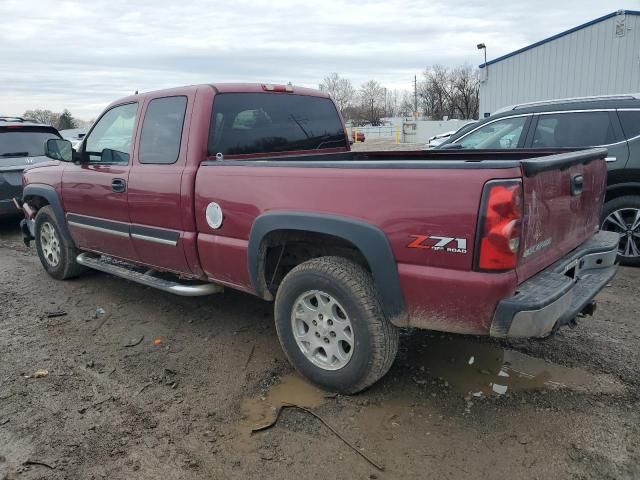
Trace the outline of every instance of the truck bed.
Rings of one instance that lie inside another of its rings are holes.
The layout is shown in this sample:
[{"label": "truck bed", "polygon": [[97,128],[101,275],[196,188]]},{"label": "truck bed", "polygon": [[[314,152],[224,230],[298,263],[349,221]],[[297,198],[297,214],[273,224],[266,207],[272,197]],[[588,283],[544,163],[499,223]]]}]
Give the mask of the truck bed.
[{"label": "truck bed", "polygon": [[546,169],[563,168],[576,164],[585,163],[602,156],[607,150],[600,147],[586,150],[570,149],[514,149],[492,150],[432,150],[410,151],[385,151],[316,153],[312,152],[295,155],[259,155],[235,156],[222,159],[208,157],[201,165],[205,166],[226,165],[280,166],[322,168],[484,168],[510,168],[523,166],[525,174],[531,175]]},{"label": "truck bed", "polygon": [[[246,291],[256,292],[252,278],[249,240],[254,222],[262,215],[275,212],[304,212],[352,219],[378,227],[388,239],[397,268],[407,310],[414,319],[430,319],[423,327],[468,333],[487,333],[491,316],[497,299],[512,295],[518,284],[549,265],[593,234],[598,214],[582,213],[598,202],[603,191],[598,182],[605,179],[604,148],[580,151],[514,150],[490,151],[352,152],[206,160],[196,175],[196,212],[204,211],[210,202],[217,202],[226,216],[222,227],[214,232],[199,216],[197,242],[203,269],[208,277]],[[501,272],[483,272],[474,266],[477,232],[482,219],[478,214],[484,185],[494,179],[522,179],[524,187],[525,216],[523,220],[522,251],[546,239],[546,231],[554,236],[552,245],[535,255],[521,259],[517,269]],[[431,235],[458,240],[467,247],[453,254],[450,250],[407,248],[417,235]],[[569,194],[569,176],[580,173],[593,180],[578,201]],[[571,231],[563,228],[571,222]],[[424,311],[424,305],[430,305],[430,311]]]}]

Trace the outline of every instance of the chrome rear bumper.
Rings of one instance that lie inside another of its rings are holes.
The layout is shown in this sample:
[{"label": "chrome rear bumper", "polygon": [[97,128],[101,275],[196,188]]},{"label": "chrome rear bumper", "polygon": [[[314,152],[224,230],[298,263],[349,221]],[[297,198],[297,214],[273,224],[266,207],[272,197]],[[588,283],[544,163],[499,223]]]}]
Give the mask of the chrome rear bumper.
[{"label": "chrome rear bumper", "polygon": [[617,270],[616,260],[619,236],[612,232],[600,231],[579,247],[545,270],[519,285],[515,295],[499,302],[491,324],[490,335],[498,338],[515,337],[545,337],[555,329],[572,321],[583,311],[590,312],[593,299],[613,278]]}]

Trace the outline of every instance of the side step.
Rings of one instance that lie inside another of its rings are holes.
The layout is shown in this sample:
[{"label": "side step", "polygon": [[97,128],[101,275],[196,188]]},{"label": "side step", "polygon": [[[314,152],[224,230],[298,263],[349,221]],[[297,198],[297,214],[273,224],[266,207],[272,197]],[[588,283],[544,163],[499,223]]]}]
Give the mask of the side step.
[{"label": "side step", "polygon": [[181,296],[202,296],[222,292],[224,288],[219,285],[212,283],[207,283],[187,281],[183,283],[154,276],[148,272],[138,271],[136,266],[106,257],[99,257],[86,253],[82,253],[77,256],[76,261],[81,265],[110,274],[138,283]]}]

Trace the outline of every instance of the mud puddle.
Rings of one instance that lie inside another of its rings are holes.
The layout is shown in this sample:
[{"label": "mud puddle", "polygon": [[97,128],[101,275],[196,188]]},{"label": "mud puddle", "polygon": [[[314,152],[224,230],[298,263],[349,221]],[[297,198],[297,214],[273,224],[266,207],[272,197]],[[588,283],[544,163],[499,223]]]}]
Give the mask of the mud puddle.
[{"label": "mud puddle", "polygon": [[419,366],[422,373],[416,379],[417,384],[437,379],[453,389],[478,396],[504,395],[508,392],[547,389],[567,388],[572,390],[593,393],[620,393],[624,388],[615,378],[605,375],[595,375],[581,369],[564,367],[513,350],[502,348],[498,344],[481,343],[472,338],[450,336],[430,335],[420,339],[417,346],[410,347],[407,354],[409,364]]},{"label": "mud puddle", "polygon": [[249,432],[254,428],[266,425],[274,421],[278,410],[283,404],[292,404],[308,408],[317,408],[326,401],[325,392],[314,386],[295,373],[281,378],[281,382],[274,386],[264,395],[245,399],[241,404],[240,410],[243,418],[242,428]]}]

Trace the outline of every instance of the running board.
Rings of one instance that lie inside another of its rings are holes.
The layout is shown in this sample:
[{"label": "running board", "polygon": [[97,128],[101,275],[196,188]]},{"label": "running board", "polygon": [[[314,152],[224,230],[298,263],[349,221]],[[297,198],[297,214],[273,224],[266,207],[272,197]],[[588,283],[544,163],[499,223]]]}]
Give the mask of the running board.
[{"label": "running board", "polygon": [[98,257],[87,253],[82,253],[77,256],[76,261],[81,265],[113,275],[154,288],[181,296],[202,296],[222,292],[224,288],[219,285],[212,283],[198,283],[190,282],[182,283],[157,277],[152,275],[147,272],[136,271],[136,266],[123,262],[102,257]]}]

